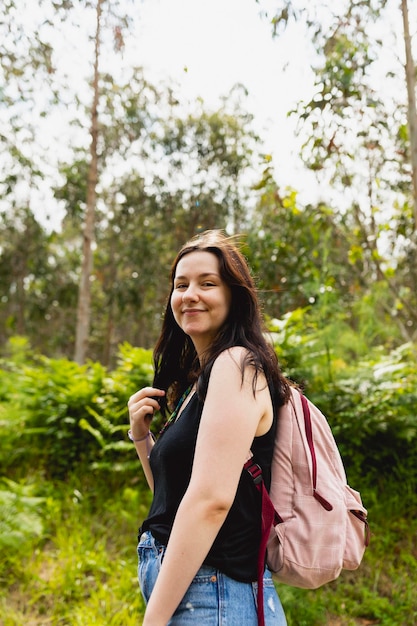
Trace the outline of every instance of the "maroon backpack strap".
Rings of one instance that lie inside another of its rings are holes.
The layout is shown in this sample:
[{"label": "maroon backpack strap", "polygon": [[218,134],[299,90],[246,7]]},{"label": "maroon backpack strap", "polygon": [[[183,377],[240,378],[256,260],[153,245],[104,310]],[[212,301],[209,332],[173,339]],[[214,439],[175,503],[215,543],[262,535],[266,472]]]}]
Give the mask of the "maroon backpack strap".
[{"label": "maroon backpack strap", "polygon": [[250,459],[245,463],[244,467],[250,474],[257,489],[261,493],[262,505],[261,540],[259,550],[257,567],[258,579],[257,599],[258,611],[258,626],[265,626],[264,613],[263,579],[265,567],[265,560],[267,544],[272,526],[275,522],[277,514],[265,486],[262,476],[262,471],[260,467]]},{"label": "maroon backpack strap", "polygon": [[306,397],[300,393],[300,396],[303,409],[304,423],[307,441],[312,459],[312,478],[313,496],[326,510],[331,511],[334,507],[324,498],[316,491],[317,482],[317,463],[312,433],[312,426],[309,406]]}]

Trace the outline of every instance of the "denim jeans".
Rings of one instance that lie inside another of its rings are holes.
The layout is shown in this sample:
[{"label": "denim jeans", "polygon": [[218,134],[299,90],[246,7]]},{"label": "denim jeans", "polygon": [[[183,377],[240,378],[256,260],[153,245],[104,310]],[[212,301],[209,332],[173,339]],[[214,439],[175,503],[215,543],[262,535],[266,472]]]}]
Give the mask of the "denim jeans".
[{"label": "denim jeans", "polygon": [[[231,579],[211,566],[202,566],[197,573],[180,604],[168,624],[170,626],[185,626],[189,625],[208,626],[257,626],[257,583],[244,583]],[[140,538],[138,549],[139,562],[138,567],[138,577],[142,593],[147,603],[159,572],[166,548],[157,541],[149,532],[144,532]],[[270,572],[266,569],[264,579],[264,600],[265,622],[266,626],[286,626],[286,621],[282,606],[274,586]],[[182,575],[179,569],[178,576]]]}]

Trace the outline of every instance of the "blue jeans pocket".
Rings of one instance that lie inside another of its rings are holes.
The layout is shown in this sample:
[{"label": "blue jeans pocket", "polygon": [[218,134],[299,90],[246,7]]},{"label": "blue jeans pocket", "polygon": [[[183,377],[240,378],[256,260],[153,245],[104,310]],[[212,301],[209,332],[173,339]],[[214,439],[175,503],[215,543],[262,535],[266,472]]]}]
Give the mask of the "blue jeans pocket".
[{"label": "blue jeans pocket", "polygon": [[166,548],[152,537],[151,533],[146,532],[141,535],[137,549],[138,557],[138,577],[140,586],[145,602],[148,602],[151,593],[154,586],[161,567],[161,565]]}]

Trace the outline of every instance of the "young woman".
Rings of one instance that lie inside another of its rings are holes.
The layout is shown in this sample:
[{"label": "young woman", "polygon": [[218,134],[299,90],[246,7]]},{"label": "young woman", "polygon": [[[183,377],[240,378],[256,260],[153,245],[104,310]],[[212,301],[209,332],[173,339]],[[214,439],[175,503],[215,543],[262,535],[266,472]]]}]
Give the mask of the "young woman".
[{"label": "young woman", "polygon": [[[251,454],[262,469],[265,482],[269,486],[277,409],[288,400],[288,384],[280,373],[275,353],[265,338],[256,290],[244,257],[230,239],[217,231],[209,231],[185,244],[174,261],[171,274],[171,291],[164,318],[161,334],[154,351],[155,374],[153,384],[138,391],[128,401],[131,435],[154,498],[147,518],[142,526],[139,547],[139,582],[147,604],[143,626],[194,625],[255,626],[257,622],[256,589],[258,555],[261,532],[261,500],[250,476],[242,467]],[[269,572],[264,575],[264,606],[266,626],[285,626],[286,620]],[[153,413],[159,409],[165,414],[169,408],[176,407],[155,443],[149,429]]]}]

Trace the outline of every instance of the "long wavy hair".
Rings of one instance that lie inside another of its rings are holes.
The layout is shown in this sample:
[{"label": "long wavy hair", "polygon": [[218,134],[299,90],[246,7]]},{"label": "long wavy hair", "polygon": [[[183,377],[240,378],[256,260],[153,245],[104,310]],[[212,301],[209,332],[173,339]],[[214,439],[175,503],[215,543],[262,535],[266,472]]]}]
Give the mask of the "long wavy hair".
[{"label": "long wavy hair", "polygon": [[[166,399],[160,404],[163,415],[174,406],[185,389],[191,384],[197,381],[197,392],[200,399],[204,400],[207,390],[210,373],[214,362],[221,352],[234,346],[241,346],[248,349],[241,365],[243,379],[245,367],[250,365],[254,367],[253,390],[255,391],[258,374],[263,373],[272,392],[273,403],[277,408],[289,399],[289,385],[280,370],[276,354],[272,346],[266,338],[257,290],[246,260],[235,243],[236,238],[226,236],[220,231],[214,230],[196,236],[181,248],[173,263],[170,274],[171,288],[166,307],[161,332],[153,353],[154,365],[154,386],[166,390]],[[231,304],[227,318],[204,356],[204,362],[200,363],[191,338],[180,328],[175,320],[171,306],[171,297],[174,287],[174,281],[177,265],[184,256],[195,251],[205,251],[214,254],[219,260],[220,276],[231,292]]]}]

